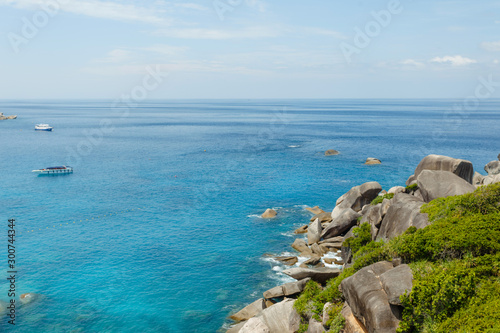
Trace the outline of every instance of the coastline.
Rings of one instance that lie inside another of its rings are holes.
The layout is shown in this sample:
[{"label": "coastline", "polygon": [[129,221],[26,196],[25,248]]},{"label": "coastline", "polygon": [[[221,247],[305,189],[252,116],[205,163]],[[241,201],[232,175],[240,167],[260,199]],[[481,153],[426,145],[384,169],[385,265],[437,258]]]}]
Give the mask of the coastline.
[{"label": "coastline", "polygon": [[[486,176],[476,173],[471,162],[439,155],[429,155],[422,160],[403,186],[397,185],[385,191],[377,182],[365,183],[354,187],[338,199],[332,212],[326,212],[317,207],[305,207],[311,214],[310,222],[295,230],[295,240],[291,246],[296,252],[285,256],[272,256],[272,260],[290,267],[282,272],[296,281],[280,285],[263,292],[262,297],[230,316],[234,323],[227,331],[228,333],[261,332],[395,332],[403,318],[404,309],[401,298],[412,290],[413,274],[408,262],[398,257],[375,256],[370,262],[359,265],[353,254],[357,248],[355,242],[361,238],[362,228],[372,242],[386,243],[404,234],[409,230],[423,229],[432,224],[427,213],[421,212],[421,208],[436,199],[464,195],[493,184],[500,183],[500,161],[492,161],[485,166]],[[311,303],[304,308],[303,299],[315,283],[323,292],[336,283],[343,301],[340,305],[327,299],[317,312],[311,311]],[[368,293],[378,292],[374,305],[372,296],[367,297],[366,285],[378,285]],[[269,215],[268,209],[262,218],[274,218],[275,214]]]}]

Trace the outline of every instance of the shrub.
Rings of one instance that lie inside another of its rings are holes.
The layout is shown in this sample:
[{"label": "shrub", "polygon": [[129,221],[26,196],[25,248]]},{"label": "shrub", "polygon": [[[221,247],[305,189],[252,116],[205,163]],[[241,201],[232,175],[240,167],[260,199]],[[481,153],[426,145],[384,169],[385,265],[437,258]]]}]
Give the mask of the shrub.
[{"label": "shrub", "polygon": [[405,193],[410,193],[416,191],[418,189],[418,185],[419,184],[415,183],[414,184],[406,186],[405,189]]},{"label": "shrub", "polygon": [[350,247],[352,252],[352,253],[356,253],[360,248],[367,244],[371,241],[371,227],[369,223],[364,223],[359,226],[353,229],[353,233],[354,237],[347,238],[342,245],[345,247]]},{"label": "shrub", "polygon": [[393,193],[389,193],[381,196],[380,195],[376,197],[376,198],[372,200],[371,205],[376,205],[383,202],[384,199],[391,199],[395,196],[394,195]]},{"label": "shrub", "polygon": [[341,313],[341,311],[343,307],[343,302],[338,302],[340,303],[334,303],[328,313],[329,320],[326,322],[326,326],[330,328],[329,329],[328,332],[335,333],[341,333],[343,329],[345,324],[345,320]]},{"label": "shrub", "polygon": [[402,296],[401,300],[404,307],[403,316],[403,320],[400,324],[398,332],[422,332],[425,323],[430,323],[441,322],[451,316],[465,304],[469,301],[470,297],[474,295],[477,278],[474,272],[461,261],[453,261],[446,264],[433,264],[428,274],[419,274],[419,271],[415,272],[412,291],[409,295]]}]

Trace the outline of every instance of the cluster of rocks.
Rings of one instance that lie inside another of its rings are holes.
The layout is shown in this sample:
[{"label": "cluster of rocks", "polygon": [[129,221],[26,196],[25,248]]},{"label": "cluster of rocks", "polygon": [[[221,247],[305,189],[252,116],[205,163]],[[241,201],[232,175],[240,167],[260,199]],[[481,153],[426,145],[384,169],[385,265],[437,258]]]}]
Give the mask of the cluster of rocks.
[{"label": "cluster of rocks", "polygon": [[0,113],[0,120],[15,119],[17,118],[17,115],[6,116],[5,117],[3,113]]},{"label": "cluster of rocks", "polygon": [[[376,182],[370,182],[354,187],[338,199],[332,212],[325,212],[318,207],[307,209],[314,214],[309,223],[296,230],[297,234],[307,234],[307,240],[297,238],[292,245],[299,255],[309,259],[297,267],[282,271],[298,281],[273,288],[263,293],[263,297],[232,316],[239,324],[231,328],[228,332],[297,332],[300,322],[300,318],[293,308],[295,300],[310,279],[322,284],[339,275],[342,269],[325,267],[325,263],[343,264],[344,268],[352,264],[352,255],[349,248],[343,246],[343,240],[352,237],[354,228],[363,223],[370,223],[372,240],[389,240],[404,233],[409,227],[424,228],[429,224],[428,215],[420,212],[420,206],[437,198],[464,194],[472,192],[479,186],[500,182],[500,160],[488,163],[485,169],[489,176],[482,176],[474,171],[472,163],[468,161],[439,155],[429,155],[422,160],[406,182],[407,187],[397,186],[383,192],[381,185]],[[396,258],[389,262],[379,262],[363,268],[350,277],[343,280],[340,286],[345,302],[342,313],[346,321],[344,333],[365,332],[395,332],[401,319],[402,308],[399,297],[412,289],[412,272],[408,265],[402,263]],[[328,312],[330,303],[324,305],[322,322],[309,317],[309,333],[325,332]],[[275,258],[284,264],[292,266],[297,264],[298,258],[293,256]],[[339,253],[343,261],[322,257],[329,252]],[[385,196],[379,200],[371,202],[380,195]]]},{"label": "cluster of rocks", "polygon": [[[368,157],[365,162],[366,165],[370,165],[381,164],[381,162],[379,159],[371,157]],[[330,150],[326,150],[324,154],[326,156],[332,156],[340,154],[340,152],[336,150],[332,149],[328,149]]]}]

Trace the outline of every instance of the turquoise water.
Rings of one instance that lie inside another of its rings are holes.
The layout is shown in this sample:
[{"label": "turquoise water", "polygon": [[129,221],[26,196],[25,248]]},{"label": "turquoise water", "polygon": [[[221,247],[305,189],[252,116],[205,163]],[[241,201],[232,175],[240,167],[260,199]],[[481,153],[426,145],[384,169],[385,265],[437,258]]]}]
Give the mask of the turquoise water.
[{"label": "turquoise water", "polygon": [[[291,100],[225,101],[161,101],[144,103],[130,110],[112,108],[112,101],[0,101],[0,112],[19,115],[17,120],[0,121],[2,179],[0,183],[1,215],[4,227],[0,242],[4,259],[0,267],[0,300],[7,301],[7,219],[16,218],[17,294],[31,292],[41,295],[39,301],[17,308],[16,328],[9,327],[5,318],[0,321],[0,331],[29,332],[215,332],[228,323],[226,318],[231,312],[256,299],[263,291],[286,280],[277,264],[263,257],[265,253],[280,254],[291,250],[294,229],[307,222],[310,215],[303,210],[305,205],[332,209],[337,198],[353,186],[372,180],[380,182],[384,188],[403,184],[421,158],[432,152],[471,160],[479,171],[499,154],[500,100],[485,101],[475,110],[460,114],[448,112],[458,100]],[[73,165],[75,174],[54,177],[36,176],[31,170],[61,164]],[[268,207],[279,208],[279,216],[271,221],[257,217]],[[34,132],[35,123],[48,123],[55,128],[53,132]],[[362,165],[366,157],[378,157],[384,164],[376,166]],[[324,158],[323,151],[336,148],[342,154]]]}]

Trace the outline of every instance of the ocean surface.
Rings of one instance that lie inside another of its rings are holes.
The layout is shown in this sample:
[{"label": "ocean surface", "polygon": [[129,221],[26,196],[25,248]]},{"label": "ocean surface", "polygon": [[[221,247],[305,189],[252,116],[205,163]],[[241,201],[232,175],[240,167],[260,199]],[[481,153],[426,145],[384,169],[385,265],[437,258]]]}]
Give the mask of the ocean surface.
[{"label": "ocean surface", "polygon": [[[292,252],[293,230],[309,221],[310,215],[303,207],[318,205],[327,211],[332,209],[337,198],[352,187],[368,181],[378,181],[385,189],[403,184],[422,158],[432,153],[471,160],[477,171],[484,174],[483,166],[500,154],[500,100],[485,100],[476,108],[461,111],[462,100],[198,100],[143,102],[133,108],[114,107],[112,101],[0,101],[0,112],[18,115],[18,119],[0,121],[0,216],[3,226],[0,233],[0,300],[8,301],[7,226],[9,218],[16,218],[16,324],[13,328],[2,315],[0,331],[25,332],[216,332],[229,325],[227,316],[261,296],[264,290],[291,280],[281,273],[284,267],[267,257]],[[74,173],[66,176],[36,176],[31,170],[64,164],[74,166]],[[39,298],[31,304],[19,305],[19,295],[23,293],[37,293]],[[279,213],[277,219],[265,220],[258,217],[267,208],[276,208]],[[54,132],[33,131],[36,123],[47,123],[54,127]],[[363,164],[367,156],[382,159],[382,165],[367,166]],[[327,148],[341,151],[339,156],[324,157]]]}]

